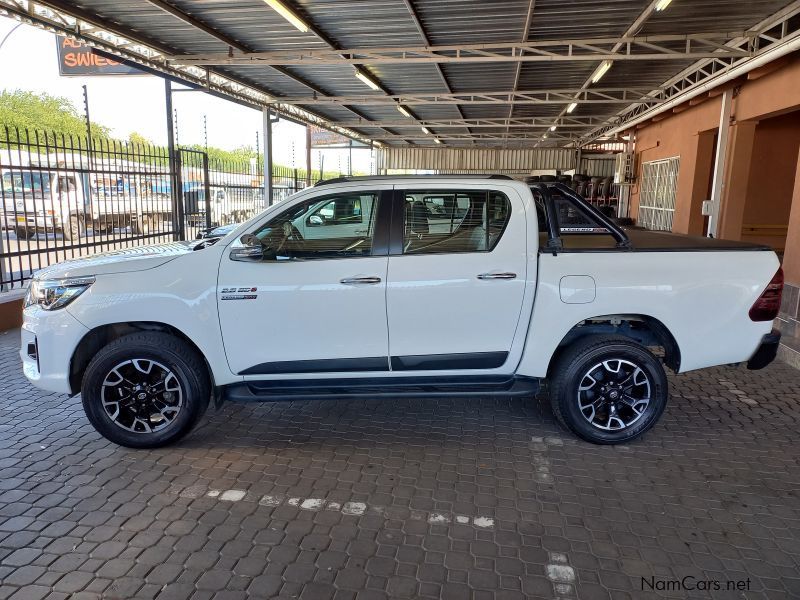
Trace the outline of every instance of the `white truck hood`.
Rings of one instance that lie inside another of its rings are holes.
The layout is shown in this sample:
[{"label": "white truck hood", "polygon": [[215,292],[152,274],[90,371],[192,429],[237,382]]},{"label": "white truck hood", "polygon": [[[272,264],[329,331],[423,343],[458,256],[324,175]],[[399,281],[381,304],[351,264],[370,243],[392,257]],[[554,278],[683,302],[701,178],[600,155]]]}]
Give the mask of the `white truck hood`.
[{"label": "white truck hood", "polygon": [[182,255],[189,253],[197,241],[189,242],[175,242],[164,244],[134,247],[68,260],[45,268],[35,273],[36,279],[51,279],[132,272],[148,270],[165,264]]}]

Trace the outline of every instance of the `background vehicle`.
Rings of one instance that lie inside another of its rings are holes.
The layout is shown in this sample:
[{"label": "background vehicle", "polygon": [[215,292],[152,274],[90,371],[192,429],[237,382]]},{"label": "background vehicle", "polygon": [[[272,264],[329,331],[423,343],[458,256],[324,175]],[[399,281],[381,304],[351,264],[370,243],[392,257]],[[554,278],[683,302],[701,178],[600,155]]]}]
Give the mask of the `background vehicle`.
[{"label": "background vehicle", "polygon": [[75,170],[54,171],[6,169],[2,175],[5,228],[14,230],[18,238],[29,239],[37,233],[62,233],[67,240],[77,240],[88,229],[102,231],[129,226],[137,233],[147,233],[162,221],[171,219],[172,210],[170,198],[151,189],[149,182],[128,176],[111,174],[96,174],[93,182],[88,173]]},{"label": "background vehicle", "polygon": [[345,396],[535,394],[546,380],[555,416],[578,436],[596,443],[620,443],[636,438],[656,424],[669,399],[664,365],[677,372],[742,362],[759,369],[775,358],[780,335],[770,332],[780,304],[782,277],[777,256],[769,249],[744,243],[622,229],[561,183],[527,185],[502,177],[348,177],[306,190],[219,238],[126,250],[56,265],[37,273],[25,305],[21,352],[25,374],[34,384],[54,392],[81,393],[86,413],[99,432],[117,443],[139,447],[160,446],[184,436],[203,413],[212,394],[219,401]]}]

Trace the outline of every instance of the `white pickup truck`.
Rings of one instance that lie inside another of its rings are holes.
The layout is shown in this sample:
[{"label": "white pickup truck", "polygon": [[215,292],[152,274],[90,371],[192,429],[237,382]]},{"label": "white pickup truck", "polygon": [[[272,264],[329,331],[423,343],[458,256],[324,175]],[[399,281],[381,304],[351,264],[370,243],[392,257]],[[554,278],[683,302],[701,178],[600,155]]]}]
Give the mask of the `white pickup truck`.
[{"label": "white pickup truck", "polygon": [[561,184],[528,185],[500,176],[346,178],[316,185],[269,209],[220,238],[130,249],[62,263],[37,272],[24,307],[21,353],[25,375],[42,389],[68,394],[80,392],[87,417],[103,436],[127,447],[155,447],[177,440],[194,426],[211,401],[291,399],[337,396],[535,395],[544,381],[557,419],[581,438],[598,443],[620,443],[637,437],[654,425],[667,405],[668,385],[663,364],[677,372],[742,362],[759,369],[774,360],[780,336],[771,329],[781,301],[782,275],[776,255],[767,248],[740,243],[620,228]]}]

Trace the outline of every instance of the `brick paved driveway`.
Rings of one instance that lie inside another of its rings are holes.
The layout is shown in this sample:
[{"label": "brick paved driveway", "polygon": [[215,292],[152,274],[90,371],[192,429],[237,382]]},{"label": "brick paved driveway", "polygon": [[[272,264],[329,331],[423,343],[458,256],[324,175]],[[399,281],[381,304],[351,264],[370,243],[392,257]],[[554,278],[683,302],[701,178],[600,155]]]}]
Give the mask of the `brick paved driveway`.
[{"label": "brick paved driveway", "polygon": [[[668,597],[800,598],[800,373],[778,363],[763,372],[723,369],[672,377],[673,397],[662,422],[644,440],[621,447],[596,447],[577,441],[559,429],[541,400],[354,401],[227,405],[218,413],[211,409],[202,427],[175,448],[136,452],[107,443],[88,425],[77,400],[37,391],[25,383],[17,359],[17,331],[0,335],[0,598],[337,598],[578,599],[650,597],[649,584]],[[680,579],[689,587],[703,587],[701,580],[719,581],[721,591],[677,590]],[[729,581],[750,591],[726,591]]]}]

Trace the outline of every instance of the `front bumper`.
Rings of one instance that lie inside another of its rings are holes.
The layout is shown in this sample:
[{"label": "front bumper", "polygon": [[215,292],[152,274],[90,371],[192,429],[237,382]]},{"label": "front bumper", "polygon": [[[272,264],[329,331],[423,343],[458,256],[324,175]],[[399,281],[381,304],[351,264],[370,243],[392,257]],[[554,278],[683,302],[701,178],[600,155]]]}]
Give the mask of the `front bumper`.
[{"label": "front bumper", "polygon": [[34,386],[48,391],[68,394],[72,393],[69,380],[71,359],[76,347],[89,330],[64,309],[45,311],[36,305],[24,309],[20,354],[24,374]]},{"label": "front bumper", "polygon": [[773,329],[771,333],[765,335],[762,339],[761,343],[756,351],[747,363],[747,368],[751,370],[756,370],[764,368],[774,360],[777,354],[780,343],[781,334],[777,329]]}]

